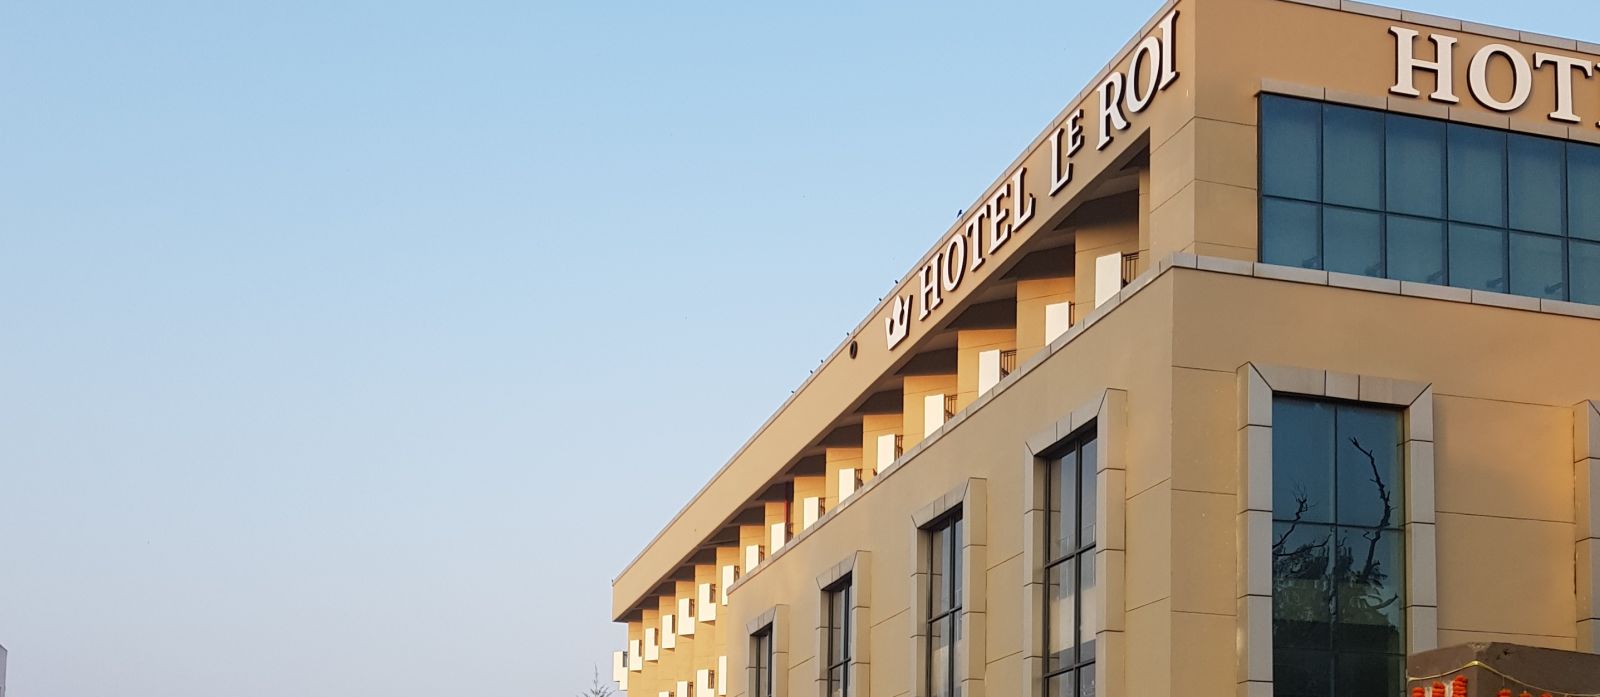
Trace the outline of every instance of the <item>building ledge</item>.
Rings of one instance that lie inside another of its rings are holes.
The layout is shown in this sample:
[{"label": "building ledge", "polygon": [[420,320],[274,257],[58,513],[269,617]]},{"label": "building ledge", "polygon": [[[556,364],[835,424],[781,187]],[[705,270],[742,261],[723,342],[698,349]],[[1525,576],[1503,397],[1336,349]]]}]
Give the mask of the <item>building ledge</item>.
[{"label": "building ledge", "polygon": [[1471,33],[1498,39],[1514,41],[1551,48],[1595,54],[1600,54],[1600,44],[1578,40],[1455,19],[1350,0],[1281,0],[1288,2],[1374,17],[1432,28]]}]

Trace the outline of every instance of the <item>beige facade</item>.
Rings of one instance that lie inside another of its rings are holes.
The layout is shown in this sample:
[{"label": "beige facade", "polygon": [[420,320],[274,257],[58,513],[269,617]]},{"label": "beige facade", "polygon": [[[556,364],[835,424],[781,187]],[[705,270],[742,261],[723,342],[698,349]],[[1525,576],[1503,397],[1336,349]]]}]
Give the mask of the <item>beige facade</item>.
[{"label": "beige facade", "polygon": [[[1573,70],[1570,93],[1552,64],[1533,69],[1524,103],[1503,111],[1519,92],[1514,58],[1490,56],[1476,85],[1473,56],[1496,44],[1523,55],[1600,61],[1600,46],[1337,0],[1179,0],[1164,7],[968,210],[885,301],[613,582],[613,619],[628,628],[615,676],[634,695],[708,697],[752,694],[752,634],[770,630],[778,697],[819,696],[826,673],[825,589],[847,575],[853,582],[851,692],[867,697],[928,696],[928,524],[958,509],[965,524],[958,672],[967,696],[1043,694],[1043,453],[1074,434],[1096,434],[1096,526],[1094,614],[1099,695],[1272,694],[1272,547],[1273,399],[1291,395],[1385,406],[1404,422],[1405,650],[1420,651],[1472,640],[1600,651],[1600,387],[1600,306],[1260,263],[1259,96],[1280,94],[1579,141],[1600,142],[1600,77]],[[1435,71],[1396,68],[1404,30],[1416,31],[1415,58],[1434,58],[1433,34],[1454,40],[1453,91],[1432,83]],[[1411,77],[1419,96],[1402,94],[1402,73]]]}]

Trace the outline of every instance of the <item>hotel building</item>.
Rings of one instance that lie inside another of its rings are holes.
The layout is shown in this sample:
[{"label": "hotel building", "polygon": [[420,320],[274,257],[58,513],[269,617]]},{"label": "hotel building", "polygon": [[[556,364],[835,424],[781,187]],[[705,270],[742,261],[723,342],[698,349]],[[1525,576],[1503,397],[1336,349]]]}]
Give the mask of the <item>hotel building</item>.
[{"label": "hotel building", "polygon": [[856,330],[614,580],[612,618],[627,627],[614,676],[631,693],[648,697],[848,697],[1401,695],[1409,653],[1487,640],[1578,651],[1600,651],[1600,91],[1600,45],[1339,0],[1178,0],[1164,5],[978,198]]}]

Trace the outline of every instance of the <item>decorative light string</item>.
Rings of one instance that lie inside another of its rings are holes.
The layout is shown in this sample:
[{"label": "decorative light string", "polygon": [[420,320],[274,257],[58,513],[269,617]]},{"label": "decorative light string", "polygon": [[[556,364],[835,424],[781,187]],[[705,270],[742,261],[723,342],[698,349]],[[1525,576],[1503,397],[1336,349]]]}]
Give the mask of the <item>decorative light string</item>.
[{"label": "decorative light string", "polygon": [[[1433,681],[1431,689],[1420,686],[1412,687],[1411,697],[1466,697],[1467,678],[1459,673],[1470,668],[1480,668],[1506,680],[1531,689],[1525,690],[1518,695],[1508,688],[1501,688],[1497,697],[1533,697],[1536,691],[1539,697],[1600,697],[1600,693],[1578,693],[1542,688],[1507,674],[1490,665],[1478,660],[1474,660],[1458,668],[1433,675],[1423,676],[1407,676],[1408,682],[1417,681]],[[1455,674],[1456,676],[1448,685],[1438,679]]]}]

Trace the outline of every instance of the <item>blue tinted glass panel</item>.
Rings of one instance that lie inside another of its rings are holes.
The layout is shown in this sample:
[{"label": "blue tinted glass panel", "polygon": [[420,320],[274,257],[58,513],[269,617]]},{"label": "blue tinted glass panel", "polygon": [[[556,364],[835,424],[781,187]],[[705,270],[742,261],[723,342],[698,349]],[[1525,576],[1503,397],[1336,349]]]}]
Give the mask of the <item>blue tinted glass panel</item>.
[{"label": "blue tinted glass panel", "polygon": [[1273,405],[1273,465],[1274,519],[1329,523],[1333,522],[1334,470],[1335,445],[1333,404],[1326,402],[1296,399],[1275,399]]},{"label": "blue tinted glass panel", "polygon": [[1323,211],[1323,232],[1325,268],[1330,271],[1370,276],[1383,276],[1383,253],[1381,235],[1381,214],[1334,207],[1325,207]]},{"label": "blue tinted glass panel", "polygon": [[1403,532],[1396,530],[1373,531],[1340,527],[1334,535],[1337,556],[1353,560],[1349,567],[1335,567],[1336,604],[1335,644],[1342,651],[1403,653],[1404,571]]},{"label": "blue tinted glass panel", "polygon": [[1387,217],[1387,278],[1441,285],[1447,281],[1445,266],[1445,228],[1443,222],[1392,215]]},{"label": "blue tinted glass panel", "polygon": [[1566,300],[1565,265],[1563,257],[1564,238],[1514,232],[1510,236],[1510,249],[1511,293],[1535,297]]},{"label": "blue tinted glass panel", "polygon": [[1593,304],[1600,304],[1600,244],[1584,242],[1574,240],[1569,243],[1571,296],[1571,301]]},{"label": "blue tinted glass panel", "polygon": [[1347,406],[1338,408],[1336,428],[1336,452],[1337,522],[1342,525],[1394,528],[1403,522],[1403,484],[1401,480],[1401,434],[1398,413],[1392,410]]},{"label": "blue tinted glass panel", "polygon": [[1335,596],[1331,591],[1333,565],[1329,563],[1329,552],[1333,547],[1333,527],[1315,524],[1279,522],[1273,524],[1273,558],[1274,572],[1273,605],[1273,642],[1278,647],[1327,649],[1332,637],[1333,607]]},{"label": "blue tinted glass panel", "polygon": [[1564,143],[1551,139],[1511,134],[1508,143],[1510,224],[1513,228],[1556,235],[1563,235],[1564,197]]},{"label": "blue tinted glass panel", "polygon": [[1594,240],[1600,240],[1600,147],[1589,145],[1569,143],[1567,147],[1568,180],[1567,197],[1569,215],[1568,228],[1572,237]]},{"label": "blue tinted glass panel", "polygon": [[1387,211],[1439,218],[1444,218],[1445,186],[1445,125],[1440,122],[1391,114],[1386,117],[1386,171]]},{"label": "blue tinted glass panel", "polygon": [[1495,226],[1505,226],[1505,151],[1506,137],[1503,132],[1457,124],[1448,124],[1448,164],[1449,216],[1451,220]]},{"label": "blue tinted glass panel", "polygon": [[1261,238],[1261,260],[1267,263],[1317,269],[1323,268],[1319,238],[1319,205],[1267,198],[1262,203]]},{"label": "blue tinted glass panel", "polygon": [[1262,192],[1267,195],[1313,200],[1320,198],[1319,172],[1320,168],[1319,141],[1321,107],[1318,103],[1263,95],[1261,99],[1261,164]]},{"label": "blue tinted glass panel", "polygon": [[1323,202],[1328,203],[1381,210],[1383,162],[1383,113],[1327,104],[1323,114]]},{"label": "blue tinted glass panel", "polygon": [[1506,292],[1506,231],[1459,224],[1451,224],[1449,228],[1449,283],[1453,286],[1489,291]]}]

